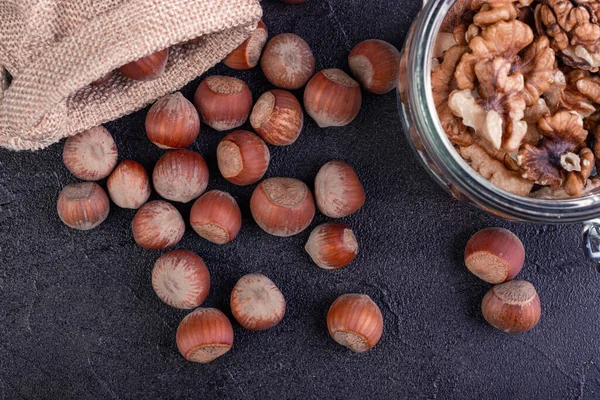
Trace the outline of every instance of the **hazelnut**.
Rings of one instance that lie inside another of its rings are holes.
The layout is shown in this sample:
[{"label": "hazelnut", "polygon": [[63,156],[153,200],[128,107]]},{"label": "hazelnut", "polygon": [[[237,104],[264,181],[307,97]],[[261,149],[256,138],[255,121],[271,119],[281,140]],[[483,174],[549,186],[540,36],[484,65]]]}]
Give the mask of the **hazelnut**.
[{"label": "hazelnut", "polygon": [[176,335],[176,341],[179,350],[186,360],[201,363],[209,363],[219,357],[228,352],[232,347],[234,334],[231,324],[226,316],[219,310],[212,308],[197,308],[183,319],[179,325]]},{"label": "hazelnut", "polygon": [[383,330],[383,319],[382,314],[378,306],[373,302],[369,296],[361,294],[344,294],[336,299],[330,308],[327,315],[326,320],[329,332],[332,338],[338,343],[346,347],[355,352],[365,352],[373,348],[381,338]]},{"label": "hazelnut", "polygon": [[319,171],[315,179],[315,196],[317,205],[320,211],[328,217],[337,218],[345,217],[355,212],[363,206],[366,197],[364,190],[360,181],[353,168],[347,164],[341,161],[331,161],[324,165]]},{"label": "hazelnut", "polygon": [[359,84],[344,72],[338,69],[327,69],[317,73],[310,81],[307,85],[304,94],[304,105],[307,112],[321,128],[336,126],[346,126],[355,119],[359,112],[362,102],[362,97]]},{"label": "hazelnut", "polygon": [[514,280],[492,287],[483,298],[482,305],[482,312],[484,317],[489,324],[498,329],[508,333],[518,333],[528,331],[534,328],[539,321],[541,314],[541,305],[539,297],[533,285],[527,281],[519,280]]},{"label": "hazelnut", "polygon": [[247,70],[257,66],[263,49],[268,37],[268,31],[266,25],[260,20],[255,31],[237,48],[224,59],[223,63],[229,67],[236,70]]},{"label": "hazelnut", "polygon": [[92,86],[100,86],[105,84],[108,83],[108,82],[112,76],[113,72],[111,71],[105,75],[97,80],[92,82],[91,85]]},{"label": "hazelnut", "polygon": [[146,133],[149,139],[161,149],[185,148],[191,145],[196,139],[200,130],[200,121],[198,113],[193,104],[189,101],[179,92],[165,96],[155,102],[148,112],[145,122]]},{"label": "hazelnut", "polygon": [[166,66],[168,59],[169,51],[168,49],[164,49],[129,63],[120,67],[121,74],[130,79],[141,81],[147,81],[156,79],[162,75]]},{"label": "hazelnut", "polygon": [[168,200],[186,203],[200,196],[206,189],[208,184],[209,174],[208,168],[206,163],[201,155],[193,151],[180,149],[180,150],[170,150],[159,159],[154,168],[152,176],[154,188],[160,196]]},{"label": "hazelnut", "polygon": [[248,118],[253,102],[251,93],[246,83],[239,79],[225,76],[210,76],[203,80],[195,93],[194,102],[199,112],[203,122],[210,126],[217,131],[223,131],[236,128],[244,124]]},{"label": "hazelnut", "polygon": [[239,232],[242,222],[241,212],[237,203],[233,197],[228,193],[216,190],[212,190],[200,197],[193,205],[190,214],[190,224],[199,236],[215,244],[226,244],[233,240]]},{"label": "hazelnut", "polygon": [[158,250],[172,247],[180,241],[185,231],[185,224],[180,214],[176,208],[167,202],[162,200],[155,200],[145,204],[138,210],[133,219],[132,224],[133,237],[136,243],[147,250]]},{"label": "hazelnut", "polygon": [[230,302],[232,314],[239,323],[245,328],[251,330],[264,330],[272,327],[276,325],[283,319],[286,309],[286,303],[283,295],[274,283],[267,277],[261,274],[248,274],[239,279],[232,291]]},{"label": "hazelnut", "polygon": [[230,182],[237,185],[250,185],[260,180],[266,172],[270,161],[270,153],[268,147],[259,137],[252,133],[244,130],[238,130],[228,135],[222,139],[217,148],[217,156],[218,166],[222,176]]},{"label": "hazelnut", "polygon": [[301,106],[299,102],[294,95],[289,92],[282,90],[271,90],[263,94],[257,101],[250,116],[250,122],[255,131],[268,143],[272,145],[283,146],[289,145],[295,142],[301,133],[303,126],[304,118]]},{"label": "hazelnut", "polygon": [[116,167],[107,180],[107,187],[111,200],[118,206],[122,208],[137,209],[143,205],[147,201],[150,196],[151,192],[150,180],[146,171],[142,165],[135,161],[129,160],[124,160]]},{"label": "hazelnut", "polygon": [[265,76],[269,82],[278,87],[286,89],[298,89],[304,86],[315,72],[315,59],[311,50],[307,43],[297,35],[289,33],[284,33],[276,36],[269,40],[265,47],[261,61],[261,67]]},{"label": "hazelnut", "polygon": [[209,293],[210,287],[210,275],[207,267],[203,260],[199,256],[192,252],[187,250],[173,250],[161,256],[155,263],[152,272],[152,285],[155,292],[160,299],[166,304],[179,309],[192,309],[197,307],[204,302]]},{"label": "hazelnut", "polygon": [[387,93],[396,88],[397,81],[400,62],[400,53],[393,45],[381,40],[365,40],[354,47],[350,53],[348,61],[351,72],[367,91],[377,94],[382,94]]},{"label": "hazelnut", "polygon": [[525,258],[525,250],[523,245],[519,238],[507,229],[499,228],[488,228],[480,231],[471,237],[467,244],[464,256],[466,266],[474,275],[487,282],[494,284],[498,284],[509,280],[513,278],[521,271]]},{"label": "hazelnut", "polygon": [[290,178],[270,178],[261,182],[253,192],[250,202],[251,213],[258,225],[269,234],[282,237],[292,236],[301,232],[309,226],[315,214],[315,206],[312,194],[306,184],[301,181]]},{"label": "hazelnut", "polygon": [[107,177],[117,164],[117,149],[114,140],[108,131],[103,126],[98,126],[87,130],[68,138],[65,142],[63,152],[63,161],[68,170],[77,178],[88,181],[96,181]]},{"label": "hazelnut", "polygon": [[330,270],[342,268],[352,262],[358,253],[358,244],[355,236],[351,228],[345,224],[337,223],[326,223],[316,227],[312,232],[305,247],[306,252],[310,255],[315,264],[321,268]]},{"label": "hazelnut", "polygon": [[107,217],[109,213],[109,199],[105,192],[98,184],[91,182],[85,182],[68,185],[62,190],[59,196],[57,204],[57,211],[60,218],[64,224],[74,229],[83,230],[89,230],[94,228],[101,224]]}]

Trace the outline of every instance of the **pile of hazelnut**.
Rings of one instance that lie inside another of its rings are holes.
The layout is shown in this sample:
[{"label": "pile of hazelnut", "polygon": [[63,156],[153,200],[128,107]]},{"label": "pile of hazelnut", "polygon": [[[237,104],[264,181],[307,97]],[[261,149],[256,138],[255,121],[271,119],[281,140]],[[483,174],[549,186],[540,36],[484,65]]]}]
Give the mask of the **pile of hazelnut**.
[{"label": "pile of hazelnut", "polygon": [[[68,185],[59,195],[57,209],[59,217],[69,227],[82,230],[94,229],[108,217],[109,198],[121,208],[138,209],[132,221],[133,240],[148,251],[173,248],[183,237],[187,225],[179,211],[170,202],[193,203],[188,222],[200,238],[222,245],[234,240],[242,227],[242,215],[234,196],[218,190],[207,191],[209,170],[201,154],[186,149],[197,139],[202,123],[217,131],[235,130],[222,139],[216,150],[219,172],[228,181],[239,186],[257,184],[249,201],[252,218],[266,233],[282,237],[296,235],[310,226],[317,209],[330,218],[346,217],[361,208],[365,201],[365,192],[353,167],[341,161],[332,161],[322,166],[315,178],[314,195],[303,181],[285,177],[262,179],[269,167],[270,153],[268,146],[288,146],[294,143],[303,129],[304,116],[300,102],[288,90],[304,88],[304,108],[320,127],[345,126],[355,119],[362,105],[360,84],[340,69],[326,69],[315,74],[315,59],[307,43],[295,34],[280,34],[268,40],[266,24],[260,22],[253,34],[222,62],[236,70],[250,69],[260,64],[265,77],[277,88],[262,94],[255,103],[248,85],[242,80],[225,76],[208,76],[200,84],[191,103],[179,91],[159,99],[149,110],[145,122],[148,139],[166,151],[154,166],[151,179],[142,165],[132,160],[118,161],[117,147],[105,127],[95,127],[66,140],[63,155],[65,165],[76,177],[87,182]],[[176,336],[177,347],[187,360],[206,363],[226,353],[233,344],[233,327],[225,314],[215,308],[199,308],[209,294],[210,274],[202,258],[188,250],[178,249],[165,253],[155,262],[152,272],[152,286],[158,297],[166,304],[179,309],[195,309],[181,321]],[[363,352],[375,346],[383,333],[383,319],[379,308],[367,295],[345,293],[333,303],[327,316],[327,327],[334,340],[354,351]],[[284,318],[286,303],[283,294],[269,278],[260,274],[250,274],[240,278],[231,293],[231,312],[240,325],[251,330],[262,330],[275,326]],[[396,48],[381,40],[367,40],[354,47],[349,57],[350,69],[366,90],[375,93],[386,93],[395,89],[400,55]],[[335,221],[315,227],[304,248],[316,265],[329,270],[343,268],[353,261],[358,252],[358,242],[350,226]],[[132,79],[147,80],[160,76],[168,59],[168,49],[120,67],[120,73]],[[237,129],[249,119],[255,133]],[[152,188],[165,200],[148,201]],[[95,182],[105,178],[108,194]],[[106,78],[93,85],[104,85]]]},{"label": "pile of hazelnut", "polygon": [[545,198],[560,198],[582,195],[600,187],[595,165],[600,157],[600,78],[597,74],[600,67],[600,2],[595,0],[457,0],[443,22],[435,44],[431,77],[433,97],[443,129],[462,157],[480,174],[498,187],[518,195]]},{"label": "pile of hazelnut", "polygon": [[501,228],[487,228],[478,232],[468,241],[464,255],[465,265],[473,274],[484,281],[495,285],[487,293],[483,298],[481,308],[483,316],[488,323],[499,330],[509,333],[519,333],[529,331],[537,325],[541,316],[541,302],[536,290],[532,284],[524,280],[512,280],[522,269],[525,259],[525,252],[523,244],[518,237],[508,230]]}]

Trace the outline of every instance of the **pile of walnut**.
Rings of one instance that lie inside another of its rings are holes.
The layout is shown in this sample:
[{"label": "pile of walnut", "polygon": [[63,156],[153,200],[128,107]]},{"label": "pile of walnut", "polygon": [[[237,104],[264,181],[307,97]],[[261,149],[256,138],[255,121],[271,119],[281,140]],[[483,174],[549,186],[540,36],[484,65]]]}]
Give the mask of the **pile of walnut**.
[{"label": "pile of walnut", "polygon": [[435,45],[432,72],[432,89],[435,104],[444,130],[463,158],[481,175],[497,186],[518,195],[549,198],[561,198],[580,195],[600,187],[594,166],[600,152],[600,92],[600,78],[597,74],[600,66],[600,1],[590,0],[458,0],[444,21]]}]

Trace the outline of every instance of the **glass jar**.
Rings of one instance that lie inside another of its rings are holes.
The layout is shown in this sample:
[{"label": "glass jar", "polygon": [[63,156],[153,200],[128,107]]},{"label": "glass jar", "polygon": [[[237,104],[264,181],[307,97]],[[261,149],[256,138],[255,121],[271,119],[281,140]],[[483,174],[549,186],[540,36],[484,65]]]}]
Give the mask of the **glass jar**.
[{"label": "glass jar", "polygon": [[598,190],[579,197],[560,199],[542,199],[515,195],[494,185],[474,171],[455,149],[447,137],[438,118],[431,89],[431,71],[433,48],[441,23],[453,4],[454,0],[428,1],[412,26],[402,51],[403,57],[398,87],[401,118],[405,132],[419,160],[436,181],[450,192],[455,198],[473,203],[482,209],[499,217],[511,220],[551,224],[584,222],[583,236],[584,250],[589,258],[600,259],[600,194]]}]

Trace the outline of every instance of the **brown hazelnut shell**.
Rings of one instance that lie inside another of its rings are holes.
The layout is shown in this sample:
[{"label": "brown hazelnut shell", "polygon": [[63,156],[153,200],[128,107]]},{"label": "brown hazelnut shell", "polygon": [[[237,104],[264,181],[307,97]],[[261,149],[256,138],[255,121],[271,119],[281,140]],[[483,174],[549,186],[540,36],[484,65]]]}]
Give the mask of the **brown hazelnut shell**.
[{"label": "brown hazelnut shell", "polygon": [[315,179],[315,196],[317,205],[319,209],[323,214],[332,218],[341,218],[349,215],[355,212],[361,208],[365,202],[366,196],[361,183],[353,168],[349,165],[341,161],[331,161],[322,166]]},{"label": "brown hazelnut shell", "polygon": [[385,94],[395,89],[397,84],[400,61],[400,53],[394,46],[387,42],[380,40],[370,39],[372,40],[366,40],[356,45],[351,51],[348,59],[350,69],[353,75],[367,91],[377,94]]},{"label": "brown hazelnut shell", "polygon": [[357,82],[340,69],[327,69],[321,71],[314,75],[307,85],[304,94],[304,105],[307,112],[321,128],[336,126],[346,126],[355,119],[359,112],[362,104],[362,98],[360,86]]},{"label": "brown hazelnut shell", "polygon": [[134,80],[143,81],[147,81],[156,79],[162,75],[166,66],[168,59],[169,51],[168,48],[156,52],[124,65],[119,68],[122,75]]},{"label": "brown hazelnut shell", "polygon": [[355,352],[365,352],[373,348],[379,341],[383,332],[383,316],[378,306],[373,302],[369,296],[361,294],[344,294],[337,298],[331,306],[328,312],[326,320],[328,329],[331,336],[336,342],[346,347]]},{"label": "brown hazelnut shell", "polygon": [[308,44],[300,37],[294,34],[288,33],[284,33],[275,36],[268,41],[263,51],[261,62],[261,67],[264,74],[268,81],[280,88],[292,90],[298,89],[304,86],[315,72],[315,58]]},{"label": "brown hazelnut shell", "polygon": [[236,70],[246,70],[251,69],[257,66],[263,49],[267,40],[268,34],[267,28],[263,21],[259,21],[256,30],[239,46],[223,60],[224,65]]},{"label": "brown hazelnut shell", "polygon": [[216,244],[224,244],[228,243],[234,239],[240,231],[242,222],[241,212],[237,203],[233,197],[228,193],[217,190],[212,190],[200,197],[194,204],[190,212],[190,224],[199,236]]},{"label": "brown hazelnut shell", "polygon": [[185,224],[178,210],[173,206],[167,202],[162,200],[155,200],[145,204],[138,210],[133,219],[132,224],[133,237],[137,244],[148,250],[155,250],[166,249],[175,246],[181,239],[185,231]]},{"label": "brown hazelnut shell", "polygon": [[201,82],[194,95],[194,103],[199,112],[203,122],[219,132],[236,128],[244,124],[248,118],[253,104],[252,94],[247,84],[241,80],[236,78],[224,76],[209,76]]},{"label": "brown hazelnut shell", "polygon": [[88,181],[95,181],[106,178],[117,165],[118,157],[118,153],[116,145],[111,135],[105,127],[101,126],[97,126],[77,134],[66,139],[63,150],[63,161],[68,170],[77,178]]},{"label": "brown hazelnut shell", "polygon": [[109,213],[109,200],[104,190],[97,184],[93,182],[83,182],[66,186],[60,193],[57,203],[57,211],[60,218],[63,223],[71,228],[81,230],[89,230],[94,228],[101,224],[107,217]]},{"label": "brown hazelnut shell", "polygon": [[482,313],[487,322],[494,327],[502,331],[509,333],[517,333],[529,331],[537,325],[541,316],[541,304],[540,299],[533,285],[527,281],[519,280],[513,280],[494,286],[487,292],[482,301]]},{"label": "brown hazelnut shell", "polygon": [[122,208],[137,209],[143,205],[147,201],[151,194],[151,189],[150,180],[144,167],[136,161],[128,160],[124,160],[116,167],[108,178],[107,183],[107,189],[111,199],[116,205]]},{"label": "brown hazelnut shell", "polygon": [[197,308],[183,319],[179,325],[176,335],[177,346],[180,352],[186,360],[201,363],[208,363],[223,355],[231,349],[234,336],[233,329],[229,320],[221,311],[213,308]]},{"label": "brown hazelnut shell", "polygon": [[358,253],[358,244],[355,236],[351,228],[347,225],[339,223],[327,223],[317,226],[311,233],[305,247],[306,252],[309,254],[315,264],[321,268],[331,270],[343,268],[353,261]]},{"label": "brown hazelnut shell", "polygon": [[152,176],[154,188],[160,196],[168,200],[185,203],[189,202],[198,197],[205,191],[208,185],[209,173],[208,166],[201,155],[193,151],[182,149],[169,151],[162,156],[155,165]]},{"label": "brown hazelnut shell", "polygon": [[296,235],[304,230],[310,225],[315,213],[315,206],[311,190],[301,181],[290,178],[270,178],[263,181],[255,188],[250,201],[250,207],[253,218],[262,229],[271,235],[283,237]]},{"label": "brown hazelnut shell", "polygon": [[238,130],[228,135],[222,139],[217,148],[217,156],[218,166],[222,176],[230,182],[237,185],[249,185],[255,183],[261,179],[267,171],[270,160],[270,153],[268,148],[264,142],[258,136],[251,132],[243,130]]},{"label": "brown hazelnut shell", "polygon": [[200,129],[200,119],[197,111],[193,104],[188,100],[179,92],[176,92],[163,97],[155,102],[149,110],[145,120],[145,125],[146,133],[150,141],[151,141],[160,148],[166,149],[183,148],[189,147],[197,139]]},{"label": "brown hazelnut shell", "polygon": [[301,105],[293,94],[284,90],[275,89],[264,93],[257,101],[250,116],[250,122],[254,130],[268,143],[272,145],[283,146],[289,145],[295,142],[301,133],[304,123],[304,117]]},{"label": "brown hazelnut shell", "polygon": [[484,281],[494,284],[498,284],[509,280],[513,278],[521,271],[525,258],[525,250],[523,245],[519,238],[507,229],[499,228],[487,228],[478,232],[470,238],[465,249],[465,264],[472,273]]},{"label": "brown hazelnut shell", "polygon": [[286,303],[283,295],[271,279],[261,274],[247,274],[238,280],[232,291],[230,302],[231,310],[234,317],[244,328],[251,330],[264,330],[272,327],[276,325],[283,319],[286,309]]},{"label": "brown hazelnut shell", "polygon": [[191,251],[178,249],[165,253],[156,261],[152,270],[152,285],[155,292],[160,299],[166,304],[179,309],[192,309],[197,307],[203,303],[209,294],[210,288],[210,275],[207,267],[201,257]]}]

